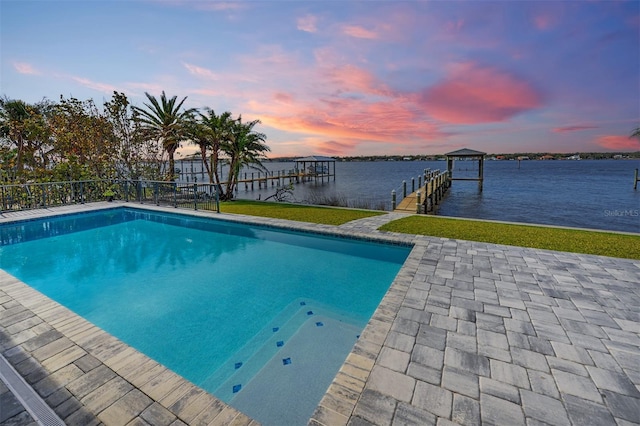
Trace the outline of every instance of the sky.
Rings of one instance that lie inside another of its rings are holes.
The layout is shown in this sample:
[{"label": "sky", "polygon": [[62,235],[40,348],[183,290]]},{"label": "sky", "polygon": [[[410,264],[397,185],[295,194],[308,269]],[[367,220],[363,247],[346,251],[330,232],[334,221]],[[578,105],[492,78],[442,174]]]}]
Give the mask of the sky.
[{"label": "sky", "polygon": [[[186,97],[185,106],[242,115],[243,121],[260,119],[257,130],[266,134],[271,157],[292,156],[437,155],[465,147],[489,153],[628,151],[640,151],[640,140],[628,137],[640,123],[640,1],[463,1],[316,1],[84,0],[0,0],[0,96],[30,102],[73,97],[102,104],[116,91],[125,93],[134,105],[143,106],[146,94]],[[186,143],[179,151],[183,156],[196,150]]]}]

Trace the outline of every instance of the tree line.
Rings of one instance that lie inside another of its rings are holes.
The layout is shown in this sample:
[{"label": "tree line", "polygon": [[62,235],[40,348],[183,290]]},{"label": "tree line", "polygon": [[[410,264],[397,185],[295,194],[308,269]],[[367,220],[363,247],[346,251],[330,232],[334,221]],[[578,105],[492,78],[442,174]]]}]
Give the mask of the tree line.
[{"label": "tree line", "polygon": [[[173,181],[176,177],[174,155],[183,142],[198,145],[203,165],[209,177],[209,182],[217,185],[222,199],[231,199],[238,183],[240,172],[244,166],[261,168],[266,153],[270,151],[266,143],[266,135],[255,130],[260,120],[244,122],[241,116],[234,118],[229,111],[218,114],[211,108],[187,109],[183,107],[186,97],[179,101],[177,96],[167,97],[164,90],[159,98],[145,92],[147,100],[142,107],[133,106],[124,93],[114,92],[110,100],[105,101],[101,109],[91,100],[65,99],[62,95],[58,103],[47,100],[32,104],[4,97],[0,99],[0,181],[4,184],[36,182],[52,182],[100,179],[121,180],[136,180],[141,179]],[[226,181],[221,181],[221,165],[228,165],[229,171]]]}]

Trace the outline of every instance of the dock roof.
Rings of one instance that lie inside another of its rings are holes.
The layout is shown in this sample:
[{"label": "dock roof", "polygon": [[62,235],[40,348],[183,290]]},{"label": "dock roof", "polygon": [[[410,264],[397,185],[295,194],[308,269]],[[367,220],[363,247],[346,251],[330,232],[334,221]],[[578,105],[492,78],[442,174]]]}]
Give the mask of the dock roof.
[{"label": "dock roof", "polygon": [[294,161],[298,162],[332,162],[336,161],[334,158],[322,156],[309,156],[307,157],[299,158]]},{"label": "dock roof", "polygon": [[465,148],[454,151],[444,154],[447,156],[483,156],[487,153]]}]

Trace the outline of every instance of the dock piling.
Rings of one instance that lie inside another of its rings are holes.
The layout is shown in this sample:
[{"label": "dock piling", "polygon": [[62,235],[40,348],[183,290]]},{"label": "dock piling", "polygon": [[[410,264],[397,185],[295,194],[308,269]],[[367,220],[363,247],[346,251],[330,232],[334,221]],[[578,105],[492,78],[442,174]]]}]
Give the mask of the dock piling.
[{"label": "dock piling", "polygon": [[[395,195],[395,190],[392,191],[392,206],[394,211],[423,213],[427,214],[435,211],[436,207],[441,201],[450,185],[449,178],[449,173],[446,171],[434,170],[436,171],[426,171],[424,178],[424,184],[420,176],[418,190],[413,192],[409,195],[406,194],[406,181],[403,181],[403,197],[399,204],[396,201]],[[416,203],[414,208],[414,202]]]}]

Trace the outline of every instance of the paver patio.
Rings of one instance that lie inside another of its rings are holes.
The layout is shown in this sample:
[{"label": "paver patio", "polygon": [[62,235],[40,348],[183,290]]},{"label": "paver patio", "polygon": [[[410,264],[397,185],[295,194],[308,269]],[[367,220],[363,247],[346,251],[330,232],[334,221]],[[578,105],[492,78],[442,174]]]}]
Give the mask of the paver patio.
[{"label": "paver patio", "polygon": [[[640,424],[640,261],[419,236],[388,234],[374,229],[400,215],[393,213],[348,223],[340,227],[295,223],[281,220],[222,215],[223,219],[394,241],[411,241],[415,247],[310,420],[311,425],[419,425],[480,424],[529,425]],[[0,270],[0,352],[68,424],[258,424],[173,373]],[[109,207],[102,203],[87,208]],[[11,220],[6,214],[0,222]],[[42,214],[35,211],[24,216]]]}]

